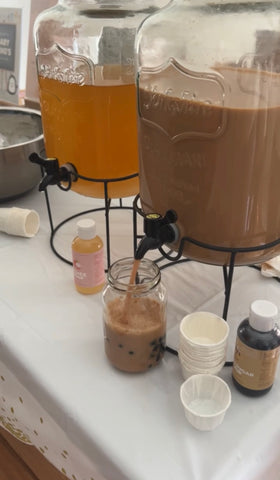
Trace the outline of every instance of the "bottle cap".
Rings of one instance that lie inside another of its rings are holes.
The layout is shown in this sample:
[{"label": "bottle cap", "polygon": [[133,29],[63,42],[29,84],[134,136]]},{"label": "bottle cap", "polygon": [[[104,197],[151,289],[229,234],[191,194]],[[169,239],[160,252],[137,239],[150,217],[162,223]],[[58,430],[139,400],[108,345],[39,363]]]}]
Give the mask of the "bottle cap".
[{"label": "bottle cap", "polygon": [[269,301],[265,300],[257,300],[252,303],[250,307],[249,322],[250,326],[256,330],[263,332],[271,331],[274,328],[278,314],[278,310],[277,306],[273,303]]},{"label": "bottle cap", "polygon": [[84,218],[86,219],[82,219],[77,222],[77,233],[80,238],[84,240],[88,240],[94,238],[96,235],[96,224],[94,220],[92,219],[88,219]]}]

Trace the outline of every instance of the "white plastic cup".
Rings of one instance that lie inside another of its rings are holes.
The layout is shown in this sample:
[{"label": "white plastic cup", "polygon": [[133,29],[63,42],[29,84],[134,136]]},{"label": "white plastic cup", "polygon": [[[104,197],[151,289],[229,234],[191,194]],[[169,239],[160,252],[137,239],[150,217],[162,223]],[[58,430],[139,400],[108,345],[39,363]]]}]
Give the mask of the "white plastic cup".
[{"label": "white plastic cup", "polygon": [[185,415],[190,424],[195,428],[202,431],[209,431],[213,430],[223,422],[225,414],[231,403],[231,392],[226,382],[219,377],[218,376],[206,374],[191,375],[181,386],[180,391],[180,398],[185,411]]},{"label": "white plastic cup", "polygon": [[34,236],[38,232],[40,224],[40,219],[38,213],[34,210],[13,207],[11,208],[0,208],[0,231],[4,232],[11,235],[21,236],[29,238]]}]

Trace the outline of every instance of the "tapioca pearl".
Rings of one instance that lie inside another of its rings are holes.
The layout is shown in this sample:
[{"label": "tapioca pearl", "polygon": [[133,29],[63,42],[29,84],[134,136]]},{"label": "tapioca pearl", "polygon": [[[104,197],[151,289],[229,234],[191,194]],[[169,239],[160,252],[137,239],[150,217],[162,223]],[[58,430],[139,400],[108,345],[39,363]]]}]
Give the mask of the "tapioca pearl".
[{"label": "tapioca pearl", "polygon": [[129,351],[128,354],[130,355],[134,355],[135,352],[133,351]]},{"label": "tapioca pearl", "polygon": [[151,341],[149,345],[152,346],[154,346],[157,342],[157,340],[155,339],[152,341]]},{"label": "tapioca pearl", "polygon": [[120,349],[124,348],[124,345],[122,344],[118,344],[118,346]]}]

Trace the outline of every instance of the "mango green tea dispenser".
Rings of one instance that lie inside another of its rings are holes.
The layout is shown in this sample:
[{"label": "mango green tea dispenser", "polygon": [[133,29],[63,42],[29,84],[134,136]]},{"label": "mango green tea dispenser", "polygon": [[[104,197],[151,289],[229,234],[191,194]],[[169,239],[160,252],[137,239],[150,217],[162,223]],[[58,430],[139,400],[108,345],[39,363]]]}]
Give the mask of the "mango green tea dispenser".
[{"label": "mango green tea dispenser", "polygon": [[[38,75],[41,111],[47,157],[56,159],[60,166],[66,166],[63,172],[57,173],[57,164],[41,163],[47,170],[47,178],[43,187],[61,181],[71,182],[70,188],[80,194],[97,198],[104,198],[104,187],[102,180],[112,180],[108,185],[108,198],[120,198],[136,194],[139,190],[138,177],[135,68],[134,43],[137,28],[145,18],[167,2],[159,0],[59,0],[57,5],[41,13],[36,20],[34,27],[35,50]],[[40,159],[33,157],[31,161],[39,163]]]}]

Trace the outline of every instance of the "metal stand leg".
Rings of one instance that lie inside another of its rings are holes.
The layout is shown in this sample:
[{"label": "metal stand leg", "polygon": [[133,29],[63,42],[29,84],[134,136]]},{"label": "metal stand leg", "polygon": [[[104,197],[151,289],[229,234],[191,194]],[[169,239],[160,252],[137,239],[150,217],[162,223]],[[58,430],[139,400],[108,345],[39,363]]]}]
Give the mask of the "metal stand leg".
[{"label": "metal stand leg", "polygon": [[104,191],[105,211],[105,219],[106,235],[106,239],[107,259],[107,268],[108,270],[111,263],[110,252],[110,226],[109,217],[110,209],[111,199],[108,198],[108,186],[107,182],[104,182]]},{"label": "metal stand leg", "polygon": [[135,209],[133,207],[133,249],[134,255],[135,255],[137,248],[137,240],[138,236],[137,229],[137,214]]},{"label": "metal stand leg", "polygon": [[136,241],[137,233],[137,226],[136,213],[133,206],[124,206],[121,198],[118,206],[111,206],[111,200],[108,195],[108,184],[111,180],[101,180],[104,184],[104,207],[94,208],[86,211],[82,211],[67,218],[55,227],[54,226],[49,196],[48,193],[48,187],[45,188],[44,191],[47,209],[51,232],[50,238],[50,242],[51,248],[57,257],[66,263],[72,266],[72,261],[64,257],[58,253],[54,245],[54,238],[59,229],[67,222],[82,215],[94,212],[101,211],[105,211],[105,227],[107,258],[107,268],[105,271],[107,272],[111,264],[111,260],[110,223],[110,214],[112,210],[128,210],[132,211],[133,215],[133,244],[134,252],[136,251],[137,239]]},{"label": "metal stand leg", "polygon": [[223,266],[223,270],[225,287],[225,299],[223,313],[223,317],[226,321],[228,312],[230,298],[232,283],[234,269],[236,252],[232,252],[231,255],[229,269],[228,271],[227,266]]}]

